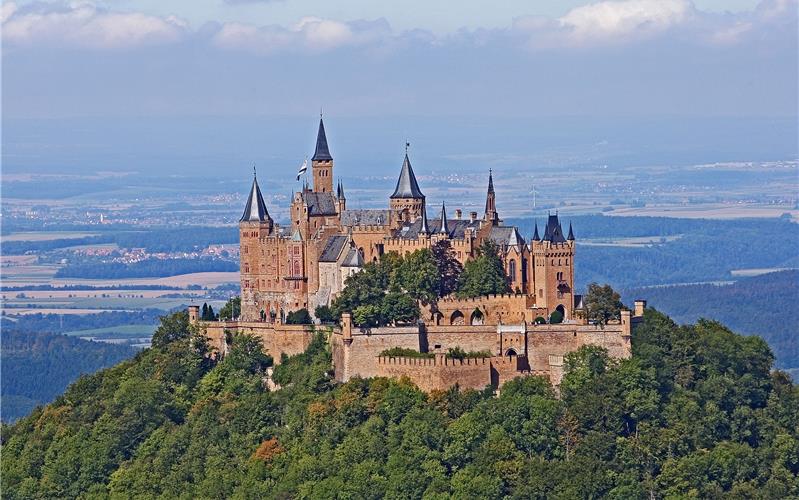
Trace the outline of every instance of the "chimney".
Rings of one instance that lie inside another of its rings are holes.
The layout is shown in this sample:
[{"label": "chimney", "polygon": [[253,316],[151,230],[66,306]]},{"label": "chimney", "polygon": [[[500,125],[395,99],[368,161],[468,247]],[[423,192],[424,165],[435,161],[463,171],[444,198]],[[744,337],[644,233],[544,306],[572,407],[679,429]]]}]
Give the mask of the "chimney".
[{"label": "chimney", "polygon": [[455,216],[456,220],[460,220],[462,217],[462,210],[460,209],[456,209],[455,212]]},{"label": "chimney", "polygon": [[476,211],[472,211],[471,213],[470,211],[470,221],[474,222],[475,221],[477,220],[477,213]]}]

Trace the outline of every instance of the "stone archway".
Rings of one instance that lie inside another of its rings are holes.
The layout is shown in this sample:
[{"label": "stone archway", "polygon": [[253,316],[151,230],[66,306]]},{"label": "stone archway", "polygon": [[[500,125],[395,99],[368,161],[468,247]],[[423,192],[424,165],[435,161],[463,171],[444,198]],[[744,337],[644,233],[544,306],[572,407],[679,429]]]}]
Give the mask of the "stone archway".
[{"label": "stone archway", "polygon": [[566,319],[566,312],[564,306],[561,304],[556,307],[556,311],[559,311],[562,315],[563,319]]},{"label": "stone archway", "polygon": [[452,314],[450,318],[450,325],[464,325],[465,323],[465,318],[462,312],[458,310],[457,310],[452,313]]},{"label": "stone archway", "polygon": [[470,319],[470,325],[483,325],[484,323],[484,317],[483,313],[478,309],[480,308],[475,308],[475,309],[472,313]]},{"label": "stone archway", "polygon": [[505,352],[505,356],[519,356],[514,348],[510,348]]},{"label": "stone archway", "polygon": [[431,316],[431,321],[437,326],[441,325],[442,319],[443,319],[443,315],[439,312],[434,312]]}]

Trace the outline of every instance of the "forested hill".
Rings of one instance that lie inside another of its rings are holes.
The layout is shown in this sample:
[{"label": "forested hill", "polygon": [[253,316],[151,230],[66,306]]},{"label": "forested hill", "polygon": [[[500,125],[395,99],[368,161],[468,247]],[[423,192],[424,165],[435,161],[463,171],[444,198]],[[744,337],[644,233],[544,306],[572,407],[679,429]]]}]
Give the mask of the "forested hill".
[{"label": "forested hill", "polygon": [[67,498],[116,496],[122,498],[599,498],[783,498],[799,496],[799,389],[780,371],[771,372],[773,356],[765,342],[756,337],[742,337],[711,321],[681,327],[652,309],[633,335],[634,358],[614,363],[600,348],[585,348],[567,357],[560,400],[545,380],[534,376],[507,383],[498,398],[489,391],[447,391],[426,395],[407,382],[384,379],[357,380],[341,385],[330,380],[330,356],[321,332],[304,355],[295,356],[275,368],[274,378],[284,389],[269,393],[262,384],[263,371],[272,363],[252,337],[234,336],[229,354],[218,364],[206,357],[207,344],[190,334],[185,312],[167,317],[154,336],[153,347],[114,367],[80,379],[54,402],[2,431],[2,474],[4,498]]},{"label": "forested hill", "polygon": [[678,323],[690,323],[702,318],[714,319],[722,322],[738,332],[762,336],[776,353],[777,365],[784,369],[799,369],[799,295],[799,271],[793,270],[765,274],[741,279],[732,284],[722,285],[708,284],[642,288],[622,291],[627,304],[636,298],[646,298],[650,305],[669,314]]},{"label": "forested hill", "polygon": [[129,346],[115,345],[89,341],[63,335],[16,329],[12,322],[4,322],[0,355],[2,366],[2,374],[0,400],[2,404],[2,420],[6,422],[15,420],[31,412],[36,406],[52,401],[67,388],[68,384],[82,374],[93,373],[99,369],[111,366],[133,356],[135,349]]}]

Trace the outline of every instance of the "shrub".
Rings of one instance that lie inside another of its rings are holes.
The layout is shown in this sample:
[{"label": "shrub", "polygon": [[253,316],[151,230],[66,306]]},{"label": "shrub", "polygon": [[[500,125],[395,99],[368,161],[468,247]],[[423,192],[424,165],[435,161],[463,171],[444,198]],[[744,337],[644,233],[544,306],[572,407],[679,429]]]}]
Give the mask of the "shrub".
[{"label": "shrub", "polygon": [[563,315],[560,311],[556,310],[550,314],[549,324],[557,324],[562,323],[563,319]]},{"label": "shrub", "polygon": [[303,308],[296,311],[291,312],[287,315],[286,320],[286,324],[312,324],[312,319],[307,309]]}]

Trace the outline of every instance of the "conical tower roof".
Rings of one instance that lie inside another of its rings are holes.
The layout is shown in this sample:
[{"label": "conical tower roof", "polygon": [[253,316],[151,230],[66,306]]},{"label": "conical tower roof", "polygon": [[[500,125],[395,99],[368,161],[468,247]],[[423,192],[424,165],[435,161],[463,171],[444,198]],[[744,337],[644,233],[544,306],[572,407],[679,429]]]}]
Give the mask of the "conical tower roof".
[{"label": "conical tower roof", "polygon": [[244,212],[239,222],[254,222],[271,220],[264,201],[258,184],[257,179],[254,174],[253,182],[245,207]]},{"label": "conical tower roof", "polygon": [[574,241],[575,239],[573,231],[571,221],[569,224],[569,230],[567,240],[570,241]]},{"label": "conical tower roof", "polygon": [[426,203],[424,202],[422,203],[421,222],[421,226],[418,234],[423,234],[427,235],[430,233],[429,229],[426,208]]},{"label": "conical tower roof", "polygon": [[332,157],[330,153],[327,140],[324,125],[321,116],[318,131],[316,143],[315,152],[312,158],[312,161],[331,161]]},{"label": "conical tower roof", "polygon": [[535,241],[540,241],[540,238],[537,223],[536,221],[535,225],[533,239]]},{"label": "conical tower roof", "polygon": [[400,198],[423,199],[424,195],[420,189],[407,154],[406,154],[402,166],[401,172],[394,192],[390,198]]},{"label": "conical tower roof", "polygon": [[447,218],[446,211],[445,202],[442,202],[441,218],[438,233],[441,234],[449,235],[448,223]]}]

